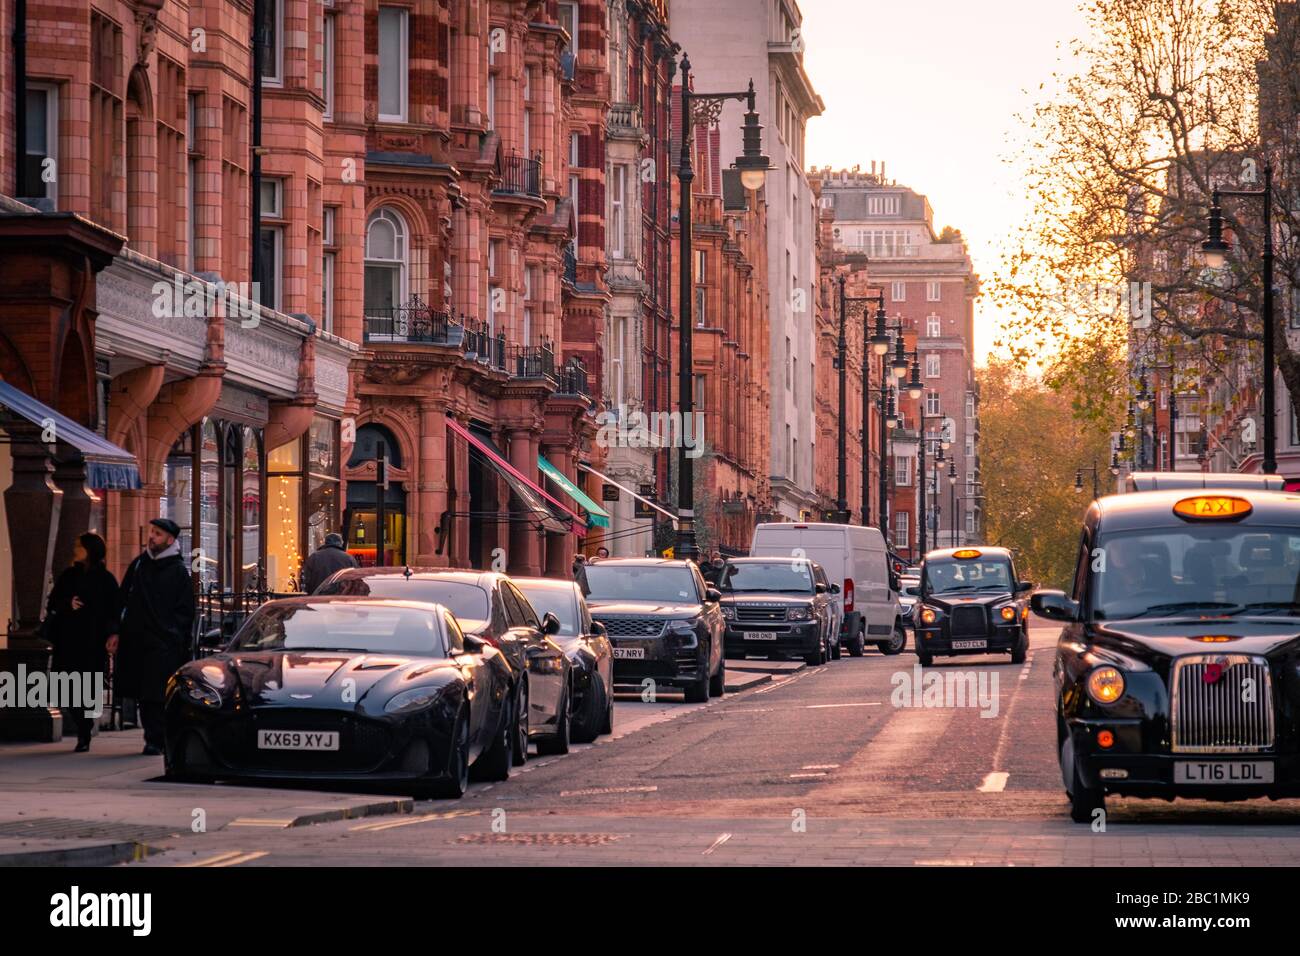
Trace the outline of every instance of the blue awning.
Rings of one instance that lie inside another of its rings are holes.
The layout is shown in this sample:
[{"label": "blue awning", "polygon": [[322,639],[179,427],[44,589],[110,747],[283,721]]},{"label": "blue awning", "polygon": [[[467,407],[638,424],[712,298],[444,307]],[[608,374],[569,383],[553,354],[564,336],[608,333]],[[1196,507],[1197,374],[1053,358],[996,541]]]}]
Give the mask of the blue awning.
[{"label": "blue awning", "polygon": [[135,456],[6,382],[0,381],[0,405],[51,435],[55,443],[71,447],[84,459],[87,471],[87,482],[92,488],[102,490],[137,489],[141,487],[138,465]]}]

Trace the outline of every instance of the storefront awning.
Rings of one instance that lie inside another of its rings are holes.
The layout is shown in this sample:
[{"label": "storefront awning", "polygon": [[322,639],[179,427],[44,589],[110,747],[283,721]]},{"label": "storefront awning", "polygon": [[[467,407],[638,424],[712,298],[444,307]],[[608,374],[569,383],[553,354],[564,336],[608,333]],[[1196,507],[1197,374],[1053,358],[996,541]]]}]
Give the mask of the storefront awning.
[{"label": "storefront awning", "polygon": [[80,453],[86,464],[88,485],[99,490],[136,489],[141,487],[138,465],[135,456],[6,382],[0,381],[0,405],[46,432],[51,433],[55,442],[66,444]]},{"label": "storefront awning", "polygon": [[599,479],[618,488],[632,497],[665,516],[676,525],[677,521],[676,515],[634,491],[583,463],[579,462],[578,467]]},{"label": "storefront awning", "polygon": [[500,474],[520,500],[525,511],[532,520],[536,521],[547,531],[585,535],[587,528],[586,519],[557,501],[538,485],[508,463],[500,452],[488,443],[449,417],[446,421],[447,427],[464,439]]},{"label": "storefront awning", "polygon": [[610,528],[610,515],[543,456],[539,454],[538,459],[539,467],[544,474],[560,486],[560,488],[588,512],[588,527]]}]

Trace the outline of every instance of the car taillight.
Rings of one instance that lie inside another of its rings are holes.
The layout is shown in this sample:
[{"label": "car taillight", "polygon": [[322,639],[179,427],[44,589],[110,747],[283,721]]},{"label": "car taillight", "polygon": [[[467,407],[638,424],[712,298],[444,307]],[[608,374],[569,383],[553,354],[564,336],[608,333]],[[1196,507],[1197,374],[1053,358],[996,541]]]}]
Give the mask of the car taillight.
[{"label": "car taillight", "polygon": [[500,649],[501,645],[499,638],[489,633],[485,633],[479,636],[493,647]]},{"label": "car taillight", "polygon": [[844,582],[843,590],[844,598],[844,608],[846,612],[854,611],[854,583],[852,578],[847,578]]}]

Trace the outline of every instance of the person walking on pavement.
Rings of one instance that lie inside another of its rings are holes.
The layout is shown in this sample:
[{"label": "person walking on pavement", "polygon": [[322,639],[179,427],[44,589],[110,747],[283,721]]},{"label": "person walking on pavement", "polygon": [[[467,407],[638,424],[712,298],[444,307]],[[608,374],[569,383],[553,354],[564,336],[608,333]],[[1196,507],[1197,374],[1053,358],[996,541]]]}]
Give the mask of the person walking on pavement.
[{"label": "person walking on pavement", "polygon": [[358,563],[355,557],[346,551],[343,536],[337,533],[328,533],[325,538],[323,546],[311,554],[303,564],[301,575],[302,590],[307,594],[312,594],[328,578],[338,570],[357,567]]},{"label": "person walking on pavement", "polygon": [[[43,634],[53,645],[53,671],[71,674],[91,674],[89,686],[102,688],[107,664],[110,643],[116,641],[120,614],[118,582],[105,565],[106,543],[97,533],[88,532],[79,536],[74,546],[74,562],[60,573],[49,596]],[[81,701],[83,706],[60,708],[77,732],[76,752],[89,751],[95,718],[87,712],[97,710],[103,705],[102,701]]]},{"label": "person walking on pavement", "polygon": [[121,600],[124,611],[119,631],[120,641],[109,640],[109,652],[118,654],[114,691],[138,701],[145,742],[144,755],[160,755],[164,745],[163,703],[168,677],[189,658],[195,603],[190,574],[178,544],[179,526],[168,518],[157,518],[150,521],[146,548],[129,566],[122,581]]}]

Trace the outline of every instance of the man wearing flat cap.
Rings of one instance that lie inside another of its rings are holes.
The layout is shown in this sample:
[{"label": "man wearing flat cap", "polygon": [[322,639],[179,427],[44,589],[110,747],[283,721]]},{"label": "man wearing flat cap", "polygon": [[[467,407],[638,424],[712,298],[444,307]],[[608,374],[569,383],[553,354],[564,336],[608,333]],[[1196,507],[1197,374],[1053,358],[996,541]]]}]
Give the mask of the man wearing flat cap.
[{"label": "man wearing flat cap", "polygon": [[149,523],[146,549],[129,565],[122,582],[121,599],[124,609],[117,645],[110,641],[110,653],[117,652],[114,683],[115,694],[137,700],[145,740],[144,755],[161,755],[164,744],[163,705],[166,684],[171,674],[189,658],[195,603],[189,571],[177,539],[181,528],[168,518],[155,518]]},{"label": "man wearing flat cap", "polygon": [[314,593],[317,587],[337,571],[346,568],[354,568],[359,565],[354,556],[347,552],[342,534],[330,533],[325,536],[323,546],[312,553],[305,561],[302,568],[302,590],[308,594]]}]

